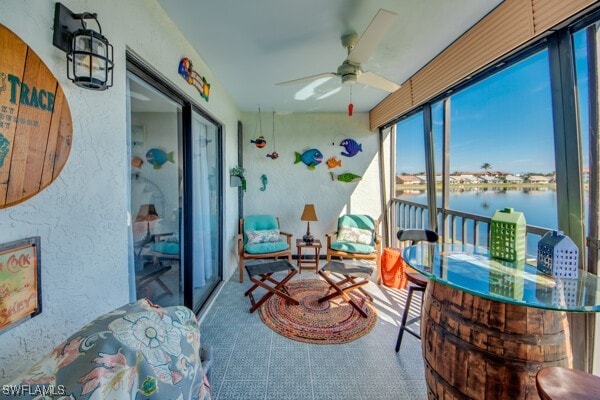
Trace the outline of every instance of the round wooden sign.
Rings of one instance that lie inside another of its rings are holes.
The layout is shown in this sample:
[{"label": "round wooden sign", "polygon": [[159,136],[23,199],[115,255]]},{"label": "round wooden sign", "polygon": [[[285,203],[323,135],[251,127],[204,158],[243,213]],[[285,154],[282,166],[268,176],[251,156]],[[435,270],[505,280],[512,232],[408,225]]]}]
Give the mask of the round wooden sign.
[{"label": "round wooden sign", "polygon": [[0,48],[2,52],[0,59],[0,209],[17,204],[35,195],[56,179],[67,161],[72,141],[72,123],[70,110],[58,81],[35,53],[18,36],[0,24]]}]

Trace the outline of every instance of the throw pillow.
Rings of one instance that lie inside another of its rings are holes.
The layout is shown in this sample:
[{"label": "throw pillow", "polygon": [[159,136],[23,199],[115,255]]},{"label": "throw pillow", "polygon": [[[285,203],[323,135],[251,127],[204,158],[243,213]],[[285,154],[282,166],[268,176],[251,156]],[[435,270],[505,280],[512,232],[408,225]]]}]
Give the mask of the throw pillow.
[{"label": "throw pillow", "polygon": [[246,233],[248,240],[247,244],[265,243],[280,242],[280,231],[277,229],[272,229],[270,230],[262,230],[256,231],[250,230],[246,231]]},{"label": "throw pillow", "polygon": [[344,226],[339,229],[337,240],[340,241],[350,242],[371,245],[373,244],[373,233],[371,230],[363,229],[352,227],[344,227]]}]

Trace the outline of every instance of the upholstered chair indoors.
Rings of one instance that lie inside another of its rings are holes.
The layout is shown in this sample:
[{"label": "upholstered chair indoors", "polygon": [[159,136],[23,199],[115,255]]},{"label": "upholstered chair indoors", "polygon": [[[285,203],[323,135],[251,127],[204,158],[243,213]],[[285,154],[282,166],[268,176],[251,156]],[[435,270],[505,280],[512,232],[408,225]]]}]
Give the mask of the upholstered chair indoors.
[{"label": "upholstered chair indoors", "polygon": [[367,215],[347,214],[338,218],[338,225],[336,231],[326,234],[327,242],[327,250],[326,261],[329,262],[333,256],[341,260],[346,259],[368,260],[376,262],[378,272],[380,264],[381,244],[380,236],[378,234],[378,221]]},{"label": "upholstered chair indoors", "polygon": [[239,278],[242,283],[244,279],[244,266],[247,260],[268,259],[276,259],[287,256],[288,262],[292,262],[291,244],[292,234],[280,231],[278,218],[271,215],[250,215],[240,219],[238,241],[239,267]]}]

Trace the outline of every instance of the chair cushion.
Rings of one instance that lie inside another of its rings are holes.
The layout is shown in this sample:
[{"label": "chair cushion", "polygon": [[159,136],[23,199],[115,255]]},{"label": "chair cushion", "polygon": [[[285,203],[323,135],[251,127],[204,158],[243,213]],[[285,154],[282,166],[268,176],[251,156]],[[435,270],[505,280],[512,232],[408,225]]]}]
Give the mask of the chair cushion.
[{"label": "chair cushion", "polygon": [[266,243],[278,242],[281,241],[279,229],[270,229],[266,230],[257,230],[259,231],[251,230],[246,230],[246,234],[248,239],[247,244]]},{"label": "chair cushion", "polygon": [[270,215],[250,215],[244,218],[244,233],[243,231],[245,245],[248,241],[247,231],[259,231],[268,230],[279,229],[278,222],[274,216]]},{"label": "chair cushion", "polygon": [[375,251],[375,246],[371,245],[356,243],[350,242],[338,241],[331,244],[331,248],[335,250],[348,252],[351,253],[370,254]]},{"label": "chair cushion", "polygon": [[155,251],[155,252],[167,254],[172,255],[178,255],[180,251],[180,247],[178,243],[164,241],[162,242],[154,243],[150,246],[151,250]]},{"label": "chair cushion", "polygon": [[363,229],[351,227],[342,226],[339,230],[337,236],[337,240],[344,242],[351,242],[360,244],[373,245],[374,241],[374,230]]},{"label": "chair cushion", "polygon": [[348,214],[343,216],[338,219],[338,232],[340,227],[344,226],[370,230],[375,231],[375,222],[371,217],[367,215]]},{"label": "chair cushion", "polygon": [[272,242],[268,243],[262,243],[248,244],[244,246],[245,252],[252,254],[261,254],[272,253],[281,251],[285,250],[289,248],[287,242]]},{"label": "chair cushion", "polygon": [[260,230],[277,229],[279,228],[277,220],[274,216],[270,215],[251,215],[244,218],[244,230]]}]

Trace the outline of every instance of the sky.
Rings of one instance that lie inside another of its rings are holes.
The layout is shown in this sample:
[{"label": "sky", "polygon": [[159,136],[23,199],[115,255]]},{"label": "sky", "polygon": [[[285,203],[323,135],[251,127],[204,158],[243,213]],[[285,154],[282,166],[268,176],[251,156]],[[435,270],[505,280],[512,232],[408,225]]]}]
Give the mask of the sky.
[{"label": "sky", "polygon": [[[489,163],[492,170],[514,173],[538,173],[547,174],[555,171],[552,113],[548,58],[548,53],[545,49],[451,96],[450,172],[482,172],[482,164]],[[407,173],[413,174],[425,171],[422,112],[397,124],[396,155],[397,174]],[[574,35],[577,74],[578,96],[580,100],[580,126],[587,126],[587,80],[585,36],[583,31]],[[436,171],[441,174],[443,115],[442,103],[432,105]],[[587,145],[583,148],[584,168],[587,164]],[[587,131],[581,141],[587,143]]]}]

